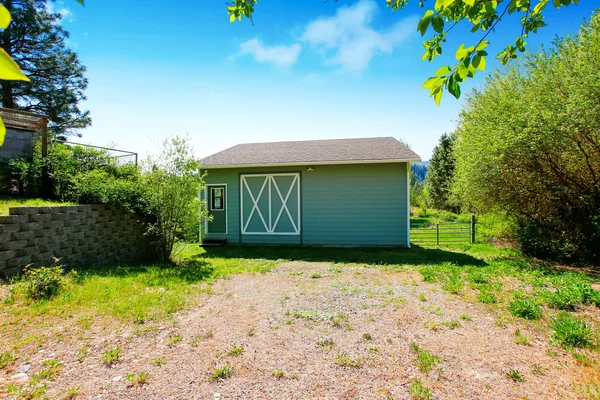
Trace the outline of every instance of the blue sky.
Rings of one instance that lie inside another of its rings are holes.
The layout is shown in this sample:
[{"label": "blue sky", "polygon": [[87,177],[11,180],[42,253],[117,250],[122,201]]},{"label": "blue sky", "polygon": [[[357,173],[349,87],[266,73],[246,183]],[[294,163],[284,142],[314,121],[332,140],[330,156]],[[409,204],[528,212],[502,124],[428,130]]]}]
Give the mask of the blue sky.
[{"label": "blue sky", "polygon": [[[85,107],[92,112],[93,126],[83,131],[81,142],[99,145],[113,144],[120,148],[145,154],[157,152],[162,139],[169,135],[189,135],[198,156],[202,157],[239,143],[268,141],[380,136],[392,136],[405,139],[424,160],[428,159],[441,134],[454,129],[464,96],[458,101],[446,94],[439,108],[435,105],[421,85],[439,66],[452,62],[454,51],[460,43],[474,44],[479,38],[459,29],[454,30],[442,59],[432,64],[421,61],[422,39],[416,32],[416,23],[423,12],[413,0],[407,9],[393,12],[385,8],[385,0],[336,1],[308,0],[261,0],[257,6],[253,25],[248,21],[229,23],[224,1],[203,0],[125,2],[113,0],[87,0],[84,8],[73,0],[62,0],[50,5],[64,15],[62,24],[72,34],[68,42],[88,68],[89,85]],[[581,0],[581,4],[557,11],[548,5],[547,27],[529,39],[530,50],[549,43],[554,36],[573,33],[594,9],[592,0]],[[509,20],[490,37],[492,53],[519,35],[518,22]],[[476,79],[463,87],[463,93],[481,84],[484,73],[479,73]],[[488,72],[497,64],[488,61]]]}]

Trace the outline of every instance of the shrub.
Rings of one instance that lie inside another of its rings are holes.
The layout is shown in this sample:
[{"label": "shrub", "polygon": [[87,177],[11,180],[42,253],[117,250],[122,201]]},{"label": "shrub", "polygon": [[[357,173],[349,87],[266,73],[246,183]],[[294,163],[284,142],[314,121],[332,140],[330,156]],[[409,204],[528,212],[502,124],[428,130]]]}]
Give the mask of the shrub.
[{"label": "shrub", "polygon": [[542,315],[542,311],[540,306],[535,299],[528,297],[522,297],[509,302],[509,308],[510,312],[515,316],[530,320],[535,320],[539,319]]},{"label": "shrub", "polygon": [[64,285],[63,270],[62,266],[58,265],[56,265],[49,267],[43,267],[37,268],[25,267],[22,278],[25,285],[25,290],[28,297],[35,300],[48,299],[58,294]]},{"label": "shrub", "polygon": [[409,386],[409,392],[411,396],[414,400],[427,400],[432,397],[432,393],[430,389],[422,384],[421,380],[417,379],[414,379]]},{"label": "shrub", "polygon": [[593,347],[593,332],[591,327],[584,321],[570,314],[562,312],[552,320],[553,338],[556,342],[562,346],[567,348],[574,347],[582,348],[583,347]]}]

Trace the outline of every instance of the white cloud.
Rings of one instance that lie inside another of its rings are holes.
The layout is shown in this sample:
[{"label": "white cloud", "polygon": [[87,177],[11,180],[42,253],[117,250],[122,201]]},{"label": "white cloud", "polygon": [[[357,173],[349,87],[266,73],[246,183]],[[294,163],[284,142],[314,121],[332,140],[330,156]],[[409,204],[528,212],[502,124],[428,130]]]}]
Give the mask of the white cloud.
[{"label": "white cloud", "polygon": [[61,20],[67,20],[70,22],[75,22],[75,16],[73,12],[65,7],[61,7],[65,4],[61,1],[55,2],[51,1],[47,1],[46,4],[47,11],[50,13],[56,13],[60,14]]},{"label": "white cloud", "polygon": [[331,17],[320,18],[308,24],[301,36],[301,40],[318,49],[327,57],[326,63],[330,65],[339,66],[347,70],[358,73],[367,68],[370,61],[377,53],[389,53],[402,42],[415,32],[417,17],[410,17],[400,21],[389,28],[384,30],[375,30],[371,25],[374,15],[380,10],[374,0],[362,0],[352,6],[342,7]]},{"label": "white cloud", "polygon": [[301,48],[300,44],[293,44],[289,46],[284,46],[282,45],[269,47],[263,45],[259,39],[255,38],[242,43],[240,46],[240,51],[237,56],[248,54],[252,55],[257,62],[262,63],[271,63],[280,68],[286,68],[294,65],[297,61]]}]

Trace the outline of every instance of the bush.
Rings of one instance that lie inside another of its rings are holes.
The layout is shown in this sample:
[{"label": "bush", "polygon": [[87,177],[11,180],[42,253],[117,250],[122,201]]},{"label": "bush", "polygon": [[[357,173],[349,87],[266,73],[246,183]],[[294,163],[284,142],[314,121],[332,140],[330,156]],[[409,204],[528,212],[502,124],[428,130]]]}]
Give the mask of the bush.
[{"label": "bush", "polygon": [[25,284],[26,293],[28,297],[35,300],[48,299],[58,294],[64,285],[63,274],[63,268],[59,265],[55,265],[50,267],[45,267],[35,268],[25,267],[23,274],[22,279]]},{"label": "bush", "polygon": [[567,285],[559,288],[553,293],[549,294],[548,304],[552,307],[562,310],[568,310],[572,311],[576,309],[583,301],[583,295],[578,287],[574,285]]},{"label": "bush", "polygon": [[536,300],[530,297],[522,297],[509,302],[509,308],[510,312],[515,316],[530,320],[535,320],[539,319],[542,315],[541,307]]},{"label": "bush", "polygon": [[583,347],[593,347],[593,332],[591,327],[584,321],[567,313],[563,312],[553,319],[552,324],[554,332],[553,335],[553,339],[562,346],[567,348],[574,347],[582,348]]}]

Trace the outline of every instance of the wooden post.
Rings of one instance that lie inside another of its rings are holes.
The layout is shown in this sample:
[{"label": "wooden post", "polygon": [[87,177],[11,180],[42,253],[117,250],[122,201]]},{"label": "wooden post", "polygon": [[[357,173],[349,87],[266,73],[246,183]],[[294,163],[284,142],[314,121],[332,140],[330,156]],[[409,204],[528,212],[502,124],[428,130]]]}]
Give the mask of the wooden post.
[{"label": "wooden post", "polygon": [[438,247],[439,245],[439,224],[436,224],[436,241]]},{"label": "wooden post", "polygon": [[476,232],[475,223],[476,223],[475,214],[472,214],[471,217],[471,243],[475,243],[475,236]]}]

